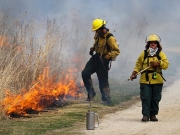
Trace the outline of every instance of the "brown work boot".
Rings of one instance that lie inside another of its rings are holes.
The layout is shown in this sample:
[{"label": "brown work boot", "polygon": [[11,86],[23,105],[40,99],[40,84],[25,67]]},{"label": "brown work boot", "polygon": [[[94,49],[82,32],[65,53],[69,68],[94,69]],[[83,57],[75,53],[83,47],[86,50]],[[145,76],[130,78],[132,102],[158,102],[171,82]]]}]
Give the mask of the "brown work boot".
[{"label": "brown work boot", "polygon": [[150,121],[157,121],[159,120],[155,117],[157,116],[150,116]]},{"label": "brown work boot", "polygon": [[145,122],[149,121],[149,117],[147,115],[143,115],[142,121]]}]

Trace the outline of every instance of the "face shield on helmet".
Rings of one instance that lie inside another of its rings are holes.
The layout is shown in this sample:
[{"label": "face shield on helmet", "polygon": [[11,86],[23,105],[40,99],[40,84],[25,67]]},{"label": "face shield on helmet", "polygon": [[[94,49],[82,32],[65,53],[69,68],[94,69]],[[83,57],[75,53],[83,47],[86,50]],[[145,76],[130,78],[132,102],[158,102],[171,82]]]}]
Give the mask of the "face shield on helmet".
[{"label": "face shield on helmet", "polygon": [[92,31],[95,31],[102,27],[102,26],[106,24],[106,21],[105,21],[101,19],[95,19],[92,23]]},{"label": "face shield on helmet", "polygon": [[153,34],[150,34],[150,35],[146,37],[145,42],[148,43],[150,41],[154,41],[161,42],[161,38],[157,35]]}]

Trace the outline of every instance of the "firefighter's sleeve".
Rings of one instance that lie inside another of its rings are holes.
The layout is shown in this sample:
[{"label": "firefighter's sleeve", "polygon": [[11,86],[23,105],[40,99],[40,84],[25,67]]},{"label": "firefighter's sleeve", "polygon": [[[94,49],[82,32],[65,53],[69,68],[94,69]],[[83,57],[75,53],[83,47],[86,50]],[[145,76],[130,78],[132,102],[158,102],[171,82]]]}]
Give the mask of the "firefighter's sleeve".
[{"label": "firefighter's sleeve", "polygon": [[161,58],[160,63],[160,68],[166,70],[168,68],[169,64],[168,60],[164,52],[161,51],[159,54]]},{"label": "firefighter's sleeve", "polygon": [[143,61],[144,57],[144,50],[140,55],[136,61],[135,68],[134,66],[134,71],[139,72],[142,70],[143,67],[143,63],[144,59]]},{"label": "firefighter's sleeve", "polygon": [[97,33],[95,33],[94,38],[94,43],[92,47],[90,48],[93,48],[95,51],[95,47],[97,40]]},{"label": "firefighter's sleeve", "polygon": [[116,40],[113,36],[112,36],[108,38],[107,43],[111,51],[107,54],[111,56],[111,58],[115,58],[116,57],[120,54],[120,50]]}]

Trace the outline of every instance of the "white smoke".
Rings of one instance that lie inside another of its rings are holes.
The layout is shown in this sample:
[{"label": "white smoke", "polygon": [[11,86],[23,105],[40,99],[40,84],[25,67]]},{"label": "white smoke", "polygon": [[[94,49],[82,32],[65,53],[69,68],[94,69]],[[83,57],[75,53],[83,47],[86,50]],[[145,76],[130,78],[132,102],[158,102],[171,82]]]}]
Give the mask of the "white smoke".
[{"label": "white smoke", "polygon": [[176,0],[172,1],[166,0],[143,0],[126,0],[122,1],[116,0],[97,0],[99,1],[91,0],[87,1],[81,0],[63,0],[59,1],[53,0],[52,1],[36,0],[27,1],[21,0],[0,0],[0,14],[11,16],[18,15],[23,17],[23,13],[27,13],[31,15],[35,19],[36,23],[41,23],[48,18],[49,19],[56,19],[58,24],[62,27],[66,28],[66,34],[72,42],[68,41],[66,45],[72,47],[69,53],[72,57],[78,53],[78,55],[82,55],[83,59],[83,63],[77,63],[80,64],[85,65],[87,61],[90,57],[88,54],[89,50],[93,43],[93,38],[94,34],[91,30],[91,24],[94,18],[99,18],[103,19],[107,21],[107,26],[113,34],[120,44],[120,49],[121,53],[118,57],[116,62],[113,62],[111,71],[110,71],[113,75],[109,77],[120,79],[120,80],[128,77],[131,73],[133,69],[136,60],[138,56],[143,50],[145,46],[145,39],[148,34],[154,33],[160,36],[162,40],[161,45],[163,46],[163,50],[168,53],[169,52],[166,48],[179,47],[179,37],[176,35],[180,35],[180,25],[179,27],[180,20],[179,7],[180,1]]}]

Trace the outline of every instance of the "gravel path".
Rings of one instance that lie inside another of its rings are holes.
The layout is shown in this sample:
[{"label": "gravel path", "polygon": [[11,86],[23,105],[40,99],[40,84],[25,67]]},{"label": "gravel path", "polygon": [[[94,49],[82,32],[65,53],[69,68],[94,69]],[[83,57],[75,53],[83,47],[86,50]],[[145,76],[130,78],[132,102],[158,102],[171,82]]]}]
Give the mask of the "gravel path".
[{"label": "gravel path", "polygon": [[164,88],[163,91],[162,95],[162,99],[160,102],[160,108],[159,113],[156,117],[160,120],[157,122],[150,122],[152,121],[146,122],[141,122],[142,115],[141,112],[141,103],[139,102],[135,104],[129,108],[125,110],[109,114],[104,117],[104,119],[100,119],[100,123],[99,127],[94,130],[89,130],[83,129],[82,133],[88,135],[160,135],[158,134],[165,135],[180,135],[180,79],[168,87]]}]

